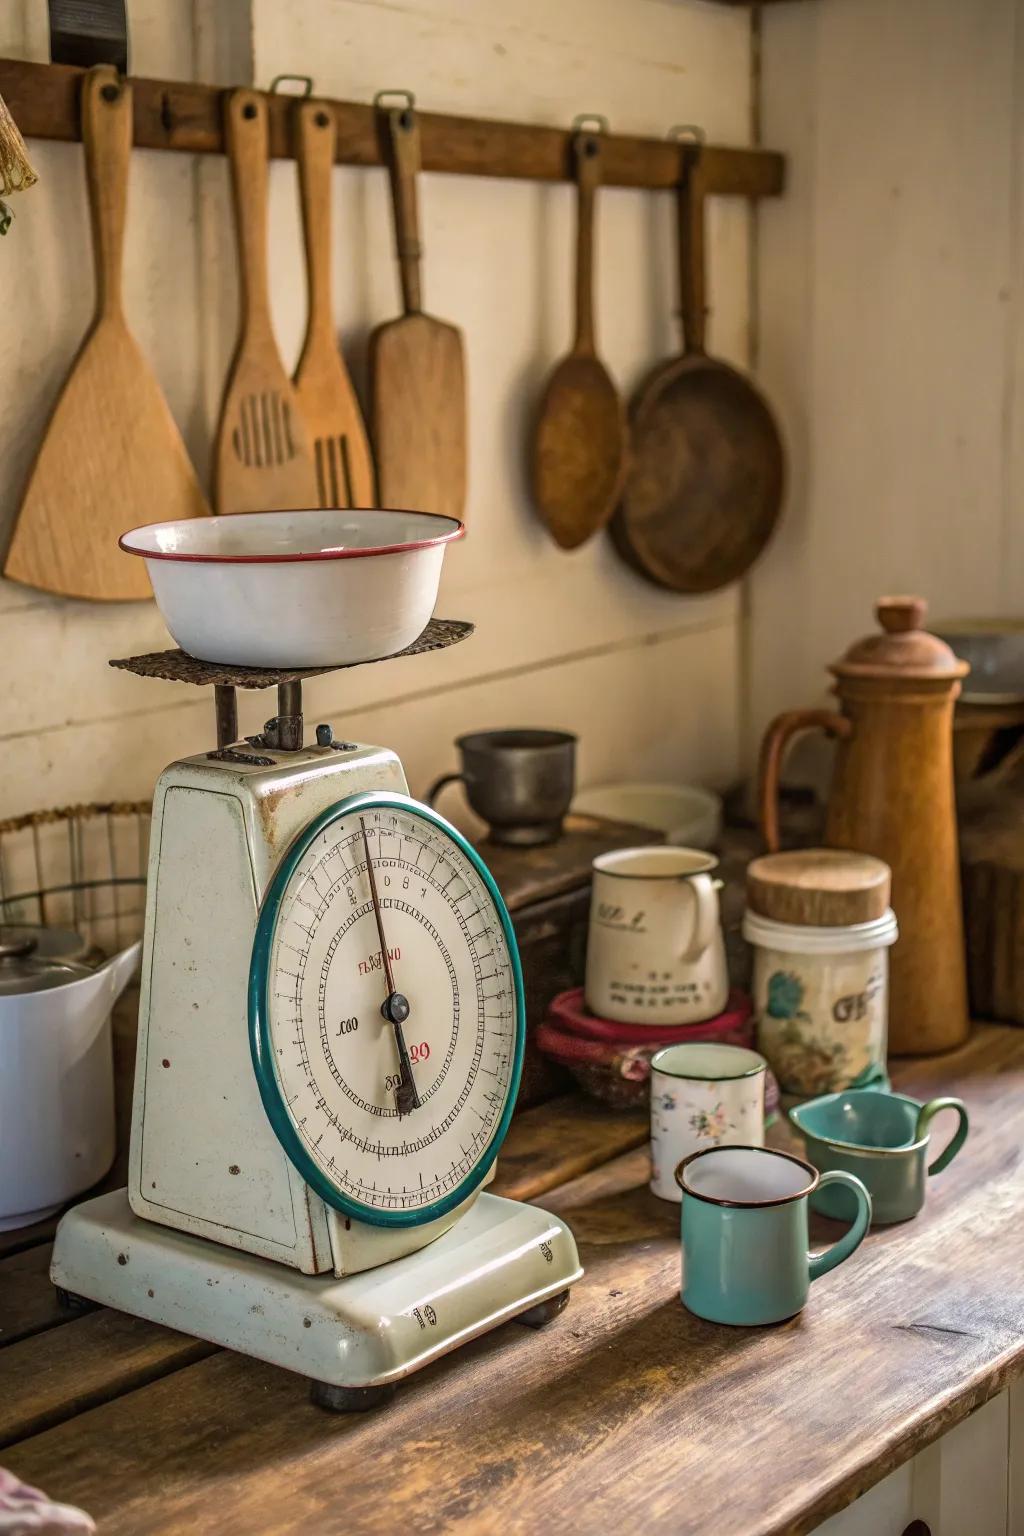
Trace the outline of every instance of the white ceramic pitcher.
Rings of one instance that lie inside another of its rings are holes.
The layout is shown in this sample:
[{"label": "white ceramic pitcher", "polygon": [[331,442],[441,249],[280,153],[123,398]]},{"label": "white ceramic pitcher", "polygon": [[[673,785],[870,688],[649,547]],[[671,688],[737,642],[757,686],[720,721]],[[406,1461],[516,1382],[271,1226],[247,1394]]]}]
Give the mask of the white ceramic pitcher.
[{"label": "white ceramic pitcher", "polygon": [[713,876],[718,860],[703,851],[671,846],[655,846],[609,852],[594,860],[585,985],[586,1004],[592,1013],[613,1021],[671,1026],[700,1022],[716,1016],[724,1008],[729,990],[718,895],[720,884]]},{"label": "white ceramic pitcher", "polygon": [[46,962],[40,962],[38,975],[11,980],[7,990],[0,989],[0,1231],[25,1226],[49,1214],[104,1176],[114,1159],[115,1143],[111,1010],[138,965],[141,940],[93,970],[74,962],[53,962],[51,975],[45,975]]}]

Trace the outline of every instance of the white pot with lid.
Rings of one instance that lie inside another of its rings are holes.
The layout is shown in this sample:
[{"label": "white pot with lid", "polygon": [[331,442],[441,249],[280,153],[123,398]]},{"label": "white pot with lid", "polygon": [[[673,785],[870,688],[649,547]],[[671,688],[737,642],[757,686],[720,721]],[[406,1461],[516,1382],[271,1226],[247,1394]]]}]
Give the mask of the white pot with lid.
[{"label": "white pot with lid", "polygon": [[137,966],[141,940],[97,968],[61,954],[46,954],[47,945],[25,930],[1,929],[0,934],[0,1231],[25,1226],[49,1215],[100,1179],[112,1165],[115,1149],[111,1011]]}]

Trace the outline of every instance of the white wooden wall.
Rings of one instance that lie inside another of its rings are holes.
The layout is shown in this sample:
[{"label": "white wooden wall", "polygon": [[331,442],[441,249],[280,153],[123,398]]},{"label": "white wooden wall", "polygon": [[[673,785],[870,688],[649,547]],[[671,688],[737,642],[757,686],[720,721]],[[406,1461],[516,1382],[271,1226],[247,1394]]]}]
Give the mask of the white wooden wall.
[{"label": "white wooden wall", "polygon": [[[465,329],[470,387],[471,475],[467,540],[449,555],[438,612],[477,621],[478,635],[452,653],[341,674],[308,687],[306,712],[362,739],[385,741],[402,752],[414,792],[453,763],[452,737],[468,729],[515,724],[563,726],[581,733],[581,782],[637,774],[729,781],[738,755],[738,595],[690,601],[655,591],[624,569],[603,537],[572,556],[556,550],[532,515],[525,484],[527,427],[545,372],[570,342],[572,196],[569,189],[434,176],[421,189],[427,306]],[[131,0],[135,73],[263,85],[287,69],[314,73],[319,92],[368,101],[379,87],[413,88],[421,107],[566,125],[578,111],[602,111],[618,131],[660,134],[676,121],[700,121],[719,142],[746,142],[749,96],[749,23],[743,11],[660,0],[409,0],[400,7],[378,0]],[[210,744],[211,701],[194,690],[110,672],[106,659],[168,643],[153,605],[97,606],[58,600],[0,581],[0,815],[75,800],[146,794],[165,761]],[[235,331],[235,270],[224,161],[142,152],[133,157],[127,241],[127,311],[203,474]],[[0,548],[5,540],[43,420],[90,315],[92,287],[80,147],[32,143],[41,184],[17,200],[15,227],[0,247],[4,338],[0,383]],[[668,198],[610,190],[599,204],[599,337],[609,365],[626,390],[676,342],[672,230]],[[339,330],[359,377],[368,329],[398,310],[386,179],[381,171],[336,170],[335,292]],[[305,299],[294,166],[272,167],[272,278],[275,321],[287,361],[295,360],[304,324]],[[717,202],[711,224],[714,345],[742,361],[747,325],[747,208]],[[45,59],[45,7],[27,0],[0,7],[0,50]],[[264,694],[243,700],[243,728],[253,730],[273,703]],[[158,519],[160,507],[138,507],[138,522]]]},{"label": "white wooden wall", "polygon": [[932,617],[1020,616],[1024,598],[1024,0],[817,0],[766,9],[764,48],[764,140],[789,156],[787,196],[760,209],[761,378],[782,415],[792,454],[792,490],[780,535],[750,579],[748,756],[766,720],[780,709],[816,701],[825,689],[824,665],[872,624],[872,599],[885,591],[915,591],[929,597]]}]

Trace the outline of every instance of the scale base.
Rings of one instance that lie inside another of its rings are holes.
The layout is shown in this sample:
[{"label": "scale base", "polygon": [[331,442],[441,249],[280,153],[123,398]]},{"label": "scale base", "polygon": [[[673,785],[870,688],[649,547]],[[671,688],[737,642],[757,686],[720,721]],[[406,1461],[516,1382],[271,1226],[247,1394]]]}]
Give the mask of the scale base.
[{"label": "scale base", "polygon": [[570,1286],[583,1275],[574,1240],[565,1223],[536,1207],[484,1193],[448,1233],[414,1254],[350,1277],[306,1276],[282,1264],[146,1221],[132,1213],[125,1189],[95,1198],[69,1211],[58,1227],[51,1269],[52,1281],[74,1306],[87,1299],[205,1339],[309,1377],[317,1404],[343,1411],[376,1406],[402,1378],[512,1317],[539,1327],[563,1310]]}]

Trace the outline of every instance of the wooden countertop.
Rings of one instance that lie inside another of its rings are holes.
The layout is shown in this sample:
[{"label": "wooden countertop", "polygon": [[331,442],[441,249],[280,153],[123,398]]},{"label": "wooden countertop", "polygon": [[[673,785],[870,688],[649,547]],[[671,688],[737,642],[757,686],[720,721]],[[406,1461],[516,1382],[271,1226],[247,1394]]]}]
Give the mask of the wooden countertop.
[{"label": "wooden countertop", "polygon": [[[509,1323],[416,1376],[377,1415],[332,1416],[311,1406],[299,1377],[104,1309],[67,1322],[56,1309],[46,1277],[48,1244],[38,1232],[0,1261],[0,1459],[25,1479],[92,1512],[104,1536],[159,1536],[186,1531],[232,1536],[291,1533],[503,1532],[640,1530],[742,1536],[808,1531],[999,1391],[1024,1369],[1024,1172],[1024,1031],[984,1025],[951,1057],[895,1064],[895,1085],[920,1097],[958,1091],[972,1112],[972,1134],[962,1155],[930,1185],[927,1210],[911,1225],[874,1231],[854,1258],[814,1284],[806,1312],[787,1324],[760,1330],[726,1329],[693,1319],[679,1304],[678,1213],[646,1192],[645,1122],[562,1099],[517,1119],[502,1163],[502,1192],[533,1196],[570,1220],[587,1270],[564,1314],[538,1334]],[[823,1221],[814,1236],[826,1242],[835,1232]]]}]

